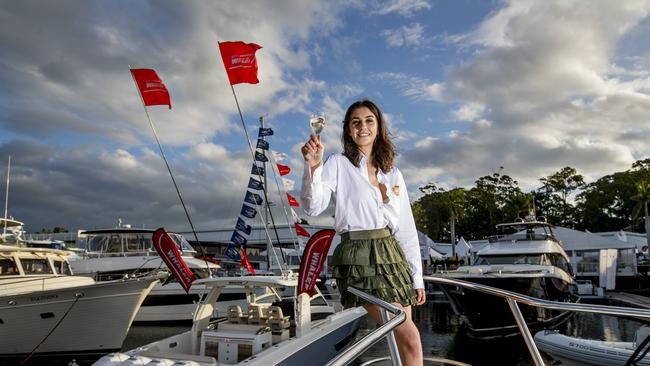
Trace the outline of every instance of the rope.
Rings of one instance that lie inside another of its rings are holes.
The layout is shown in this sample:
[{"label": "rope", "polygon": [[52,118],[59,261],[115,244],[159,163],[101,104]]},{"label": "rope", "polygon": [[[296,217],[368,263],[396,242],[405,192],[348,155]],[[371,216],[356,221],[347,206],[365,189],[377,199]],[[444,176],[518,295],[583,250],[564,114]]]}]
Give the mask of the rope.
[{"label": "rope", "polygon": [[23,365],[27,363],[35,353],[38,348],[47,340],[58,327],[66,317],[81,297],[83,297],[83,293],[75,293],[75,299],[67,310],[61,318],[57,323],[38,345],[37,344],[30,353],[25,359],[21,361],[20,365]]}]

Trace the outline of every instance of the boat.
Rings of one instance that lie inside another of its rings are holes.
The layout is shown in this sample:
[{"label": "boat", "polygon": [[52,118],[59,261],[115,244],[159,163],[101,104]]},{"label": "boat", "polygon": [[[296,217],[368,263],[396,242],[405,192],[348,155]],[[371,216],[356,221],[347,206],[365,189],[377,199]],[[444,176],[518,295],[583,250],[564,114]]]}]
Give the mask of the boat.
[{"label": "boat", "polygon": [[[552,356],[556,361],[561,361],[562,365],[583,365],[622,366],[626,365],[628,361],[638,346],[650,333],[650,327],[642,326],[636,332],[633,342],[617,342],[586,339],[564,335],[554,330],[543,330],[536,333],[534,339],[536,344],[539,349]],[[650,366],[650,355],[646,354],[643,358],[636,362],[636,365]]]},{"label": "boat", "polygon": [[0,219],[0,244],[11,245],[22,245],[25,241],[24,232],[24,223],[16,220],[12,218],[5,217]]},{"label": "boat", "polygon": [[[69,260],[73,271],[78,274],[91,276],[100,281],[118,279],[127,276],[145,273],[167,267],[153,247],[152,237],[154,230],[142,228],[133,228],[118,221],[118,226],[114,228],[80,231],[77,244],[83,251]],[[191,322],[197,304],[206,291],[204,286],[194,285],[187,293],[175,279],[155,286],[142,305],[135,319],[136,322],[159,322],[168,321]],[[170,232],[184,261],[197,278],[206,278],[218,275],[219,265],[213,262],[196,258],[197,253],[182,235]],[[226,316],[227,307],[232,304],[244,304],[245,294],[242,288],[230,287],[223,291],[218,300],[219,304],[215,310],[214,318]]]},{"label": "boat", "polygon": [[[528,217],[527,220],[496,225],[500,234],[489,239],[488,245],[477,252],[477,256],[473,264],[459,267],[457,270],[436,274],[443,277],[458,279],[506,290],[541,299],[562,302],[576,302],[580,300],[576,293],[575,281],[568,257],[561,244],[553,235],[552,226],[544,221]],[[459,315],[469,331],[470,335],[480,338],[505,337],[518,334],[518,330],[507,304],[499,298],[456,286],[441,286],[449,300],[453,310]],[[568,313],[551,309],[526,307],[522,310],[524,318],[531,329],[552,328],[568,318]]]},{"label": "boat", "polygon": [[155,284],[161,279],[161,275],[152,275],[102,282],[98,282],[89,277],[73,275],[67,259],[68,252],[54,249],[21,247],[12,245],[0,245],[0,331],[2,335],[0,345],[0,363],[25,361],[26,359],[61,358],[67,360],[97,359],[101,355],[120,349],[138,309]]},{"label": "boat", "polygon": [[[295,295],[298,279],[294,273],[286,273],[279,276],[251,276],[208,278],[196,280],[195,284],[207,286],[210,290],[205,298],[200,302],[190,331],[148,344],[126,352],[108,354],[97,361],[94,365],[174,364],[211,365],[243,364],[250,365],[277,365],[324,364],[352,342],[360,325],[361,319],[367,312],[361,307],[334,312],[324,304],[322,294],[318,291],[311,297],[305,294]],[[215,300],[227,286],[241,286],[246,289],[247,299],[246,307],[229,306],[227,319],[210,320]],[[320,319],[313,314],[324,305],[326,310],[320,314],[327,315]],[[258,296],[259,288],[268,289],[263,296]]]}]

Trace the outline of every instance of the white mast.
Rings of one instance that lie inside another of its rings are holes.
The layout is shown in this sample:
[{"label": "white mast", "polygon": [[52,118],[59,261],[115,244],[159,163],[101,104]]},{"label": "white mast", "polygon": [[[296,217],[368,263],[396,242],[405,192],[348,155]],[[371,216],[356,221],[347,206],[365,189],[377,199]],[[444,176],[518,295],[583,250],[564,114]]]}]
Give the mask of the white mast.
[{"label": "white mast", "polygon": [[3,234],[3,238],[6,234],[7,225],[8,211],[8,200],[9,184],[10,170],[11,160],[11,156],[9,156],[8,161],[7,171],[6,186],[5,202],[4,213],[4,221]]}]

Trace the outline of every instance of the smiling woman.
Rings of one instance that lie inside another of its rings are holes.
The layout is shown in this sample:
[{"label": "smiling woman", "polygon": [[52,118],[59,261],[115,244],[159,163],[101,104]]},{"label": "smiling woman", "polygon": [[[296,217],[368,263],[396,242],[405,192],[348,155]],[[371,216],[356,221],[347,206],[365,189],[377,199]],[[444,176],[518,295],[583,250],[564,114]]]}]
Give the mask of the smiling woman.
[{"label": "smiling woman", "polygon": [[332,259],[332,271],[341,293],[341,303],[347,308],[362,305],[379,324],[383,323],[377,306],[365,302],[348,291],[348,287],[354,287],[403,308],[407,315],[407,320],[394,331],[402,362],[406,365],[422,365],[422,350],[419,333],[411,318],[411,306],[424,304],[425,300],[418,238],[403,178],[400,171],[393,165],[394,147],[389,138],[383,115],[377,106],[368,99],[351,104],[347,111],[342,131],[343,153],[333,155],[323,163],[324,148],[319,135],[312,135],[302,148],[305,165],[301,195],[306,214],[317,216],[328,207],[331,197],[336,202],[335,213],[335,228],[341,236],[341,244],[336,247]]}]

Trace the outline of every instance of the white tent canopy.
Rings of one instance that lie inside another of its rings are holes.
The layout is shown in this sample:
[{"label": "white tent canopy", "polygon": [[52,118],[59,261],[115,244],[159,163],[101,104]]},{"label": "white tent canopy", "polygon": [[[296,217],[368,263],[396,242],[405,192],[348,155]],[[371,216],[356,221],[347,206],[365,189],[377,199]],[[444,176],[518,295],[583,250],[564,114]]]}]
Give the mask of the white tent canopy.
[{"label": "white tent canopy", "polygon": [[457,256],[461,257],[465,257],[470,256],[470,251],[472,247],[472,245],[466,241],[462,236],[459,241],[456,243],[455,250]]}]

